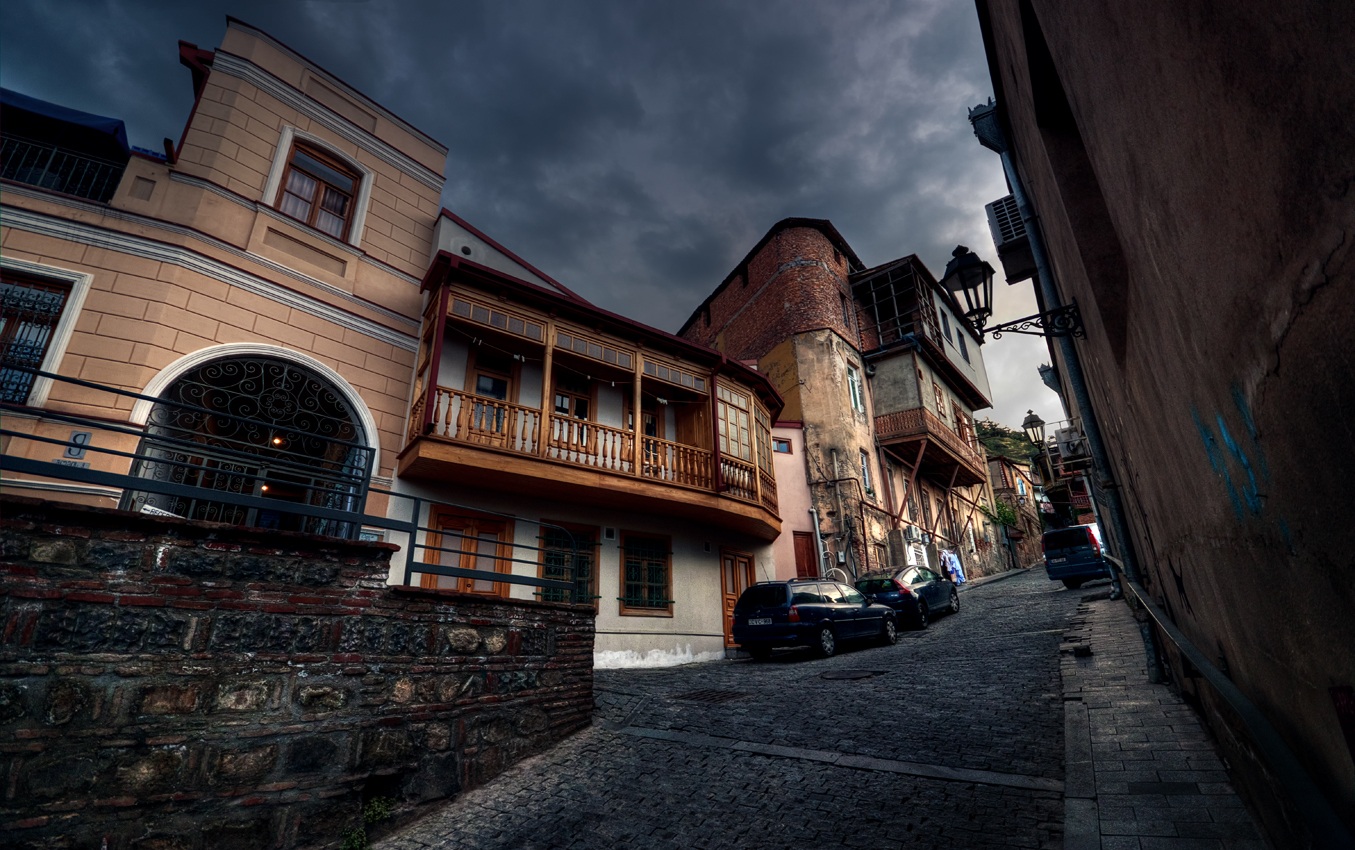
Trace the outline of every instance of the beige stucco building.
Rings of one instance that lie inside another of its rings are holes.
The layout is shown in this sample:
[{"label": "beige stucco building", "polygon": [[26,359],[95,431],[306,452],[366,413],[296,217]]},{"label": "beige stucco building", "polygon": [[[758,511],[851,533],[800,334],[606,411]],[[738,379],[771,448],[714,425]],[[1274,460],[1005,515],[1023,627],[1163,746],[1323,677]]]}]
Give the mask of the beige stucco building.
[{"label": "beige stucco building", "polygon": [[[6,93],[0,360],[4,365],[5,491],[206,521],[389,540],[401,546],[389,579],[459,593],[586,605],[596,611],[598,663],[661,663],[722,656],[729,641],[726,613],[741,587],[772,570],[771,544],[780,531],[770,429],[783,404],[765,377],[712,351],[595,307],[440,205],[447,148],[265,33],[232,18],[219,49],[180,45],[197,99],[181,138],[159,155],[129,148],[119,122],[94,116],[53,118],[50,105]],[[398,533],[380,519],[414,520],[423,530]]]}]

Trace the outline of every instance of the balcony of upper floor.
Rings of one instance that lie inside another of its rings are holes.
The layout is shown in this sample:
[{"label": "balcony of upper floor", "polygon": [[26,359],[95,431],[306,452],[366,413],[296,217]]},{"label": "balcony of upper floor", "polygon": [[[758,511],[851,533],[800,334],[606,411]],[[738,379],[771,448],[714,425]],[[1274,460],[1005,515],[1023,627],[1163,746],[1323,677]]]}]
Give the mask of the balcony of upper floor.
[{"label": "balcony of upper floor", "polygon": [[882,414],[875,417],[876,438],[885,449],[924,478],[947,486],[967,486],[984,483],[987,479],[986,463],[983,450],[966,419],[955,428],[924,406]]},{"label": "balcony of upper floor", "polygon": [[424,316],[407,441],[399,462],[399,475],[543,498],[662,513],[771,540],[780,532],[769,428],[782,407],[780,398],[762,376],[711,351],[603,311],[567,293],[523,281],[442,252],[424,282],[430,295]]},{"label": "balcony of upper floor", "polygon": [[114,196],[131,155],[123,121],[76,111],[5,89],[0,91],[0,177],[6,180],[106,204]]},{"label": "balcony of upper floor", "polygon": [[852,275],[852,290],[857,309],[862,349],[868,361],[889,357],[900,351],[918,351],[972,410],[988,406],[989,386],[978,337],[962,314],[952,295],[940,287],[926,267],[913,255]]}]

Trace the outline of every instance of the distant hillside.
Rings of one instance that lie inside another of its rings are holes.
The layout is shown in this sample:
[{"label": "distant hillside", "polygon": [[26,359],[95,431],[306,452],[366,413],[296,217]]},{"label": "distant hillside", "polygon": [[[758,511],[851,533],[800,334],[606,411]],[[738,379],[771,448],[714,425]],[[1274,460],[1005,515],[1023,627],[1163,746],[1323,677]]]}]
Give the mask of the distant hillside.
[{"label": "distant hillside", "polygon": [[1001,455],[1023,463],[1030,462],[1038,455],[1038,449],[1028,440],[1023,432],[1014,430],[988,419],[982,419],[975,422],[977,435],[981,443],[989,452]]}]

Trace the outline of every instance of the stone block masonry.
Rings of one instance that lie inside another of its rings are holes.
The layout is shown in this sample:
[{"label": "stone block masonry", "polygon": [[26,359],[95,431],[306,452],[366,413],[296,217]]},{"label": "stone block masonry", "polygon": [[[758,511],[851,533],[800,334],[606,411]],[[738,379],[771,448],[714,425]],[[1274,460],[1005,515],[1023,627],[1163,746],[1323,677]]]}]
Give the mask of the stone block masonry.
[{"label": "stone block masonry", "polygon": [[495,599],[384,585],[391,546],[237,528],[0,495],[0,813],[0,845],[13,847],[185,850],[338,846],[344,833],[360,825],[362,804],[378,796],[397,800],[395,823],[479,783],[589,724],[592,708],[593,611],[585,607]]}]

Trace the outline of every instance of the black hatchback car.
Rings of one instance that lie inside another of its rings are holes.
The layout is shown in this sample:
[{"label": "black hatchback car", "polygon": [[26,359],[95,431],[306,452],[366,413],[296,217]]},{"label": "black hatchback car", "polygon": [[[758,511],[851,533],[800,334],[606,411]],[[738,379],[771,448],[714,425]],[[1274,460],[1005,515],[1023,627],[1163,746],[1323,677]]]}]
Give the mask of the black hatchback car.
[{"label": "black hatchback car", "polygon": [[773,646],[809,646],[825,657],[834,655],[841,640],[875,638],[886,645],[897,642],[896,616],[893,609],[870,601],[861,593],[847,585],[825,579],[797,579],[788,581],[756,583],[745,589],[736,603],[733,614],[733,639],[755,659],[762,660],[770,656]]},{"label": "black hatchback car", "polygon": [[872,600],[893,607],[902,618],[918,629],[926,629],[932,615],[944,610],[954,613],[959,612],[959,595],[954,582],[924,567],[910,567],[890,572],[864,574],[855,582],[857,589]]}]

